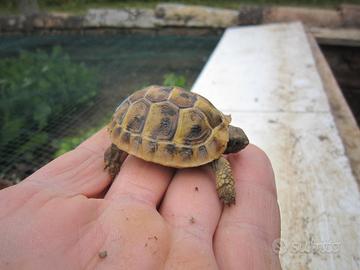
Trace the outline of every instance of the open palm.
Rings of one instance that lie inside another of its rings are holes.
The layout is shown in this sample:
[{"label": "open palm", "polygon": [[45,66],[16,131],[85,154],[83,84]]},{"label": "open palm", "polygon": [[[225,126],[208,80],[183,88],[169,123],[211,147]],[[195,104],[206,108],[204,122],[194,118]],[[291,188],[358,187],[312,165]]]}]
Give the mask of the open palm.
[{"label": "open palm", "polygon": [[125,161],[119,174],[112,184],[103,167],[103,153],[110,143],[104,128],[74,150],[53,161],[17,185],[0,191],[0,269],[281,269],[278,257],[272,248],[272,243],[280,236],[280,220],[273,174],[270,163],[263,152],[251,144],[240,153],[227,156],[233,167],[236,184],[237,198],[236,205],[224,208],[219,201],[215,188],[214,177],[207,166],[190,169],[176,170],[151,163],[129,156]]}]

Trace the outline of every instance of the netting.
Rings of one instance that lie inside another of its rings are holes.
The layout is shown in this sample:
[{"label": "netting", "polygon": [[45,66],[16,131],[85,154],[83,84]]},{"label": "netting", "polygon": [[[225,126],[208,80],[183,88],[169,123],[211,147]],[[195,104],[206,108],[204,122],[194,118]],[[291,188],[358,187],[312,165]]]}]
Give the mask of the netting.
[{"label": "netting", "polygon": [[198,36],[189,36],[142,34],[88,34],[79,35],[50,35],[4,36],[0,39],[0,56],[2,60],[0,67],[0,129],[0,182],[8,181],[17,182],[30,174],[60,154],[76,146],[79,142],[99,129],[108,121],[116,105],[132,92],[147,85],[169,83],[182,83],[189,89],[204,65],[219,39],[219,35],[213,34]]}]

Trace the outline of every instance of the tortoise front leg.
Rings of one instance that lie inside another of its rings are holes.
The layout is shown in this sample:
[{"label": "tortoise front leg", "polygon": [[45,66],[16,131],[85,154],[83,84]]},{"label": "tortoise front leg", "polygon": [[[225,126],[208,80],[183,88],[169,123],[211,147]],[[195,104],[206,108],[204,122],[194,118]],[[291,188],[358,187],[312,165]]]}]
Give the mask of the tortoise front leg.
[{"label": "tortoise front leg", "polygon": [[127,153],[119,149],[115,144],[111,144],[111,146],[105,151],[104,158],[105,165],[104,170],[107,169],[112,180],[114,179],[120,170],[121,166],[127,155]]},{"label": "tortoise front leg", "polygon": [[216,178],[216,187],[220,200],[224,202],[227,205],[235,204],[235,184],[230,164],[227,159],[225,159],[222,155],[220,158],[211,162],[211,167],[215,174]]}]

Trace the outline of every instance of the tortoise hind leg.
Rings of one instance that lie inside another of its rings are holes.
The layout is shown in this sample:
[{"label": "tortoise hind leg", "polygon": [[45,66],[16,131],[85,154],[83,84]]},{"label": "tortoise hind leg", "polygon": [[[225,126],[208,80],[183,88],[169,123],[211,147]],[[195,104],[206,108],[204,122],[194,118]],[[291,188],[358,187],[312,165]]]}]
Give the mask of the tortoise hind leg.
[{"label": "tortoise hind leg", "polygon": [[235,184],[230,164],[227,159],[225,159],[222,155],[220,158],[211,162],[211,167],[215,174],[216,178],[216,187],[220,200],[224,202],[227,205],[235,204]]},{"label": "tortoise hind leg", "polygon": [[105,151],[104,158],[105,165],[104,170],[106,170],[107,169],[112,180],[114,179],[120,170],[121,166],[127,155],[128,154],[121,150],[116,146],[117,145],[111,144],[111,146]]}]

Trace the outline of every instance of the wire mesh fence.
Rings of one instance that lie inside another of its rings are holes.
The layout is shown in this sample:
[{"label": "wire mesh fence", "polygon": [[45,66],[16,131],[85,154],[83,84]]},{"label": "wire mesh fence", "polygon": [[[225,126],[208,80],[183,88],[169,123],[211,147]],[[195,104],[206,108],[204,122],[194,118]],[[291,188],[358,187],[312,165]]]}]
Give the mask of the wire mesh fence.
[{"label": "wire mesh fence", "polygon": [[185,87],[190,88],[218,41],[220,36],[216,34],[200,35],[159,35],[143,33],[131,34],[100,34],[89,33],[80,35],[68,34],[47,35],[3,36],[0,40],[0,96],[0,183],[16,183],[30,174],[60,154],[71,149],[88,136],[106,124],[117,104],[135,90],[151,84],[163,84],[166,79],[168,84],[178,78]]}]

